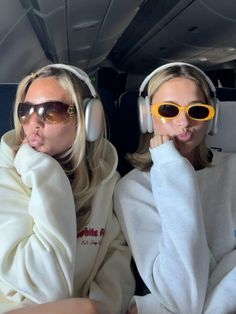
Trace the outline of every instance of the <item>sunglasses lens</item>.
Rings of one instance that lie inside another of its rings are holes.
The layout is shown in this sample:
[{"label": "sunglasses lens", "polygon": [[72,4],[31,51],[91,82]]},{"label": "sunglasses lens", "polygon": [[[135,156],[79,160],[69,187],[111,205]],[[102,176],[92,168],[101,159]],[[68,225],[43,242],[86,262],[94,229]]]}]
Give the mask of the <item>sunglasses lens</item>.
[{"label": "sunglasses lens", "polygon": [[49,122],[50,123],[57,123],[66,120],[68,117],[68,105],[65,104],[60,102],[50,102],[44,104],[44,115],[45,121]]},{"label": "sunglasses lens", "polygon": [[175,105],[167,104],[163,104],[161,105],[160,105],[158,109],[158,114],[159,112],[160,116],[167,118],[172,118],[176,117],[179,113],[179,109]]},{"label": "sunglasses lens", "polygon": [[20,103],[18,107],[18,111],[17,112],[19,121],[22,123],[24,123],[26,121],[30,114],[29,111],[30,113],[31,106],[29,104],[25,103]]},{"label": "sunglasses lens", "polygon": [[191,118],[200,120],[205,119],[209,116],[209,109],[207,107],[203,106],[199,106],[195,105],[197,106],[193,106],[189,108],[188,113]]}]

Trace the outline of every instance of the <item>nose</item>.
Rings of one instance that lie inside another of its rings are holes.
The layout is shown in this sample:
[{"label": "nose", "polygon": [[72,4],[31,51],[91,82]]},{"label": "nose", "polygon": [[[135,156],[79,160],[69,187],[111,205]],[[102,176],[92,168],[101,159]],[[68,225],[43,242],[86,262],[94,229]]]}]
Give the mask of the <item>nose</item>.
[{"label": "nose", "polygon": [[181,111],[179,115],[176,119],[176,123],[179,127],[186,128],[188,125],[189,127],[190,121],[190,119],[185,111]]},{"label": "nose", "polygon": [[30,114],[29,119],[29,124],[31,124],[33,126],[39,127],[43,125],[43,122],[39,115],[35,112],[34,112]]}]

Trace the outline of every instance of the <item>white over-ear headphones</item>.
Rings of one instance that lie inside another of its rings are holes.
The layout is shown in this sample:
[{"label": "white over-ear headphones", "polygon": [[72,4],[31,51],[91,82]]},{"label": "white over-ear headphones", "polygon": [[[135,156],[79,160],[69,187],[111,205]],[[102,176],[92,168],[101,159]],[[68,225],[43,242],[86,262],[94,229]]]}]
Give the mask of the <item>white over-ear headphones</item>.
[{"label": "white over-ear headphones", "polygon": [[85,122],[86,140],[90,142],[96,141],[100,134],[101,134],[103,121],[103,106],[101,102],[98,98],[94,86],[93,86],[89,77],[86,73],[79,68],[70,65],[62,64],[51,64],[44,67],[46,68],[48,67],[53,68],[64,69],[72,73],[86,84],[93,98],[85,98],[83,101],[84,112]]},{"label": "white over-ear headphones", "polygon": [[185,65],[193,68],[197,70],[205,79],[207,83],[210,92],[213,96],[211,99],[211,104],[215,110],[215,115],[213,119],[209,123],[208,134],[213,135],[217,132],[217,122],[218,118],[219,106],[218,101],[216,95],[216,89],[213,83],[207,75],[200,69],[194,65],[182,62],[172,62],[174,63],[169,63],[161,66],[156,69],[147,76],[142,83],[139,89],[138,106],[139,121],[140,129],[142,133],[152,133],[153,129],[152,118],[150,108],[150,101],[148,96],[142,97],[141,95],[145,88],[148,83],[153,76],[165,69],[175,66],[180,66]]}]

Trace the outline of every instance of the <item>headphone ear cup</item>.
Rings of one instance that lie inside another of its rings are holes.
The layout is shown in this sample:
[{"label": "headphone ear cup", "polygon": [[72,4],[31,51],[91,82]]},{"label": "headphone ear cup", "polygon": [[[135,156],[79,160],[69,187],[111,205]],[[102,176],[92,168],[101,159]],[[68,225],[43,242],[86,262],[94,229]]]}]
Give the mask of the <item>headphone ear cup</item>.
[{"label": "headphone ear cup", "polygon": [[86,140],[90,142],[93,142],[97,140],[102,131],[103,119],[103,106],[100,100],[95,98],[93,99],[86,98],[83,102],[84,108],[85,127],[86,135]]},{"label": "headphone ear cup", "polygon": [[145,134],[146,132],[147,134],[147,125],[145,115],[146,106],[145,105],[145,99],[141,96],[139,96],[137,101],[138,107],[138,115],[139,125],[141,133]]},{"label": "headphone ear cup", "polygon": [[215,112],[215,114],[212,120],[209,121],[208,126],[208,134],[211,135],[215,135],[217,133],[218,129],[218,124],[219,108],[219,100],[216,98],[212,99],[211,100],[211,104],[214,108]]},{"label": "headphone ear cup", "polygon": [[148,133],[152,133],[153,131],[153,126],[151,113],[150,106],[150,102],[148,97],[146,95],[145,100],[146,112],[147,128]]},{"label": "headphone ear cup", "polygon": [[151,133],[153,132],[153,127],[151,114],[150,109],[149,99],[148,97],[142,98],[144,97],[140,96],[138,98],[137,104],[138,102],[138,111],[139,121],[140,131],[144,134],[148,132]]}]

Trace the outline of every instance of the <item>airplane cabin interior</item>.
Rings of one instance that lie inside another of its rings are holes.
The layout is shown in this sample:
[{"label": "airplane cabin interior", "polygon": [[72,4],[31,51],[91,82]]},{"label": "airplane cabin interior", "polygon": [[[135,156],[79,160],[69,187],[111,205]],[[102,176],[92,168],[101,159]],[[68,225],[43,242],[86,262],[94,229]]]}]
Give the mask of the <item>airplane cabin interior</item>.
[{"label": "airplane cabin interior", "polygon": [[117,149],[120,158],[118,170],[122,176],[131,169],[125,158],[126,152],[134,152],[137,147],[139,135],[139,129],[137,115],[137,98],[139,94],[139,87],[144,77],[156,68],[168,62],[180,61],[194,64],[206,72],[216,86],[218,99],[220,104],[217,135],[208,138],[210,146],[223,151],[236,151],[236,127],[232,128],[235,123],[236,109],[236,0],[230,0],[103,0],[95,1],[87,0],[0,0],[0,58],[1,62],[0,79],[0,136],[13,127],[12,118],[12,107],[18,82],[26,75],[49,63],[62,63],[74,65],[86,71],[100,94],[106,113],[108,132],[108,137]]},{"label": "airplane cabin interior", "polygon": [[232,0],[223,1],[209,0],[140,0],[125,1],[115,0],[86,1],[68,0],[2,0],[0,14],[0,58],[1,62],[0,81],[0,108],[1,116],[0,135],[12,127],[12,110],[17,84],[23,76],[34,71],[41,66],[51,63],[61,63],[72,64],[81,68],[89,74],[102,99],[106,113],[108,128],[108,137],[118,150],[121,162],[119,171],[123,175],[130,169],[124,158],[127,152],[132,152],[136,149],[139,135],[136,102],[139,92],[139,86],[145,76],[162,64],[174,61],[181,61],[191,63],[199,67],[206,72],[216,86],[218,101],[230,103],[220,109],[222,113],[219,120],[218,135],[209,139],[210,145],[225,150],[236,150],[229,144],[236,134],[229,131],[229,120],[234,116],[236,96],[235,80],[236,54],[236,2]]}]

